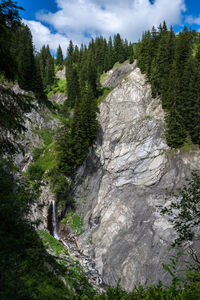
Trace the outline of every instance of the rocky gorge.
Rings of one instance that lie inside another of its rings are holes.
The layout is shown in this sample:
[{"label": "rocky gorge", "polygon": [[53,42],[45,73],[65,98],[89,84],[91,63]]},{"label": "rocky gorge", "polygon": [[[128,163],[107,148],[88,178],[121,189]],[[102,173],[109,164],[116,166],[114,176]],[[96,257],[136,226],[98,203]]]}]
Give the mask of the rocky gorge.
[{"label": "rocky gorge", "polygon": [[[192,170],[199,169],[200,150],[194,146],[188,151],[182,150],[172,150],[167,146],[165,138],[165,130],[164,115],[159,98],[153,99],[151,95],[151,87],[135,64],[127,66],[126,62],[120,69],[109,72],[103,84],[114,88],[99,108],[99,131],[95,146],[90,152],[83,165],[77,171],[73,193],[77,206],[77,211],[83,218],[85,231],[78,239],[83,252],[92,256],[101,275],[106,284],[115,286],[120,278],[122,288],[129,292],[138,284],[147,285],[151,283],[157,283],[159,279],[166,283],[170,282],[169,275],[163,268],[163,263],[169,263],[170,257],[173,253],[170,246],[175,237],[175,233],[165,216],[161,216],[159,206],[164,206],[170,203],[170,194],[185,183],[185,179],[190,176]],[[88,246],[88,239],[92,239],[92,245]]]},{"label": "rocky gorge", "polygon": [[[187,151],[183,148],[179,150],[173,150],[168,147],[165,138],[165,115],[158,97],[153,99],[151,95],[151,87],[147,82],[146,78],[137,67],[135,61],[132,65],[126,62],[108,71],[102,85],[113,89],[100,105],[98,117],[99,129],[96,141],[93,147],[89,149],[89,153],[82,166],[77,169],[75,176],[71,193],[76,204],[76,213],[83,221],[83,229],[78,236],[73,234],[66,224],[59,223],[64,212],[57,208],[58,233],[60,238],[72,257],[78,261],[91,282],[96,289],[102,292],[101,284],[116,286],[119,279],[122,289],[130,291],[138,284],[147,285],[151,283],[156,284],[160,279],[166,284],[170,282],[170,276],[163,268],[163,264],[170,262],[170,255],[174,254],[170,247],[175,235],[173,228],[166,218],[160,214],[160,208],[170,203],[170,194],[185,183],[185,179],[191,175],[191,171],[199,168],[200,151],[195,145]],[[53,131],[60,126],[59,120],[54,117],[49,109],[43,107],[30,113],[26,126],[27,130],[24,137],[24,145],[25,155],[19,154],[14,161],[25,172],[32,161],[32,149],[42,143],[36,128],[41,130],[47,128]],[[41,186],[41,193],[39,199],[32,209],[31,220],[40,220],[38,229],[53,232],[50,224],[52,219],[52,204],[55,198],[48,183],[44,181]],[[61,94],[55,94],[50,100],[62,105],[65,97]],[[79,249],[74,241],[77,239]],[[60,71],[59,76],[64,76]],[[15,86],[15,91],[20,92]]]}]

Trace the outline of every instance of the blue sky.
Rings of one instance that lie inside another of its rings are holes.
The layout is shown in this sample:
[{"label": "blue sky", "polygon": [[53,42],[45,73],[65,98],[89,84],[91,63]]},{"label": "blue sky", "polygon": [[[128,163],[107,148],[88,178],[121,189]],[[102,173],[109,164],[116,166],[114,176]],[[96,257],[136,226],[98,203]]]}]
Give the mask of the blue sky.
[{"label": "blue sky", "polygon": [[65,55],[69,40],[73,40],[74,44],[88,43],[91,37],[94,38],[100,34],[108,38],[109,36],[119,32],[123,38],[127,38],[130,41],[138,41],[144,30],[150,29],[153,25],[157,27],[165,18],[169,27],[171,24],[178,33],[184,25],[190,26],[200,32],[200,0],[106,0],[30,0],[17,0],[18,5],[23,7],[26,10],[20,13],[23,20],[30,28],[33,36],[33,41],[37,50],[41,48],[43,44],[49,44],[51,50],[55,52],[60,43]]}]

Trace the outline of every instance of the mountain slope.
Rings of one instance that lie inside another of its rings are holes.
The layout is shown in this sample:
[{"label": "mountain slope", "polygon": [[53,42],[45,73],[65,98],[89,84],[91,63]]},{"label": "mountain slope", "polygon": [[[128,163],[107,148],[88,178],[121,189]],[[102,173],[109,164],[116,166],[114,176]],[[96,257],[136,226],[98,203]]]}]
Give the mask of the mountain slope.
[{"label": "mountain slope", "polygon": [[[164,113],[158,99],[152,99],[150,86],[138,68],[135,67],[133,71],[123,79],[100,106],[99,119],[100,126],[95,149],[89,153],[84,165],[77,171],[74,193],[78,208],[77,212],[82,215],[86,232],[78,239],[85,253],[89,252],[95,258],[96,266],[107,284],[115,285],[121,277],[121,287],[130,292],[137,283],[146,284],[155,283],[161,280],[165,283],[169,282],[169,275],[163,270],[162,263],[169,263],[170,245],[175,236],[175,234],[166,218],[160,215],[158,205],[163,206],[166,202],[166,197],[168,193],[183,185],[186,177],[190,176],[192,169],[198,169],[198,162],[200,158],[200,151],[194,147],[189,153],[183,150],[173,151],[166,144],[164,132]],[[92,246],[88,246],[88,240],[92,236]]]}]

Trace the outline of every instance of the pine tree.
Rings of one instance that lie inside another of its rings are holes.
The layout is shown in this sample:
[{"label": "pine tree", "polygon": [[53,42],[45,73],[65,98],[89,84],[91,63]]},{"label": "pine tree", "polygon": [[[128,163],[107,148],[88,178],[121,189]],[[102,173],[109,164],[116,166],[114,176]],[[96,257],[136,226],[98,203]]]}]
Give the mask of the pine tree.
[{"label": "pine tree", "polygon": [[96,67],[95,56],[93,54],[92,49],[90,49],[88,50],[87,61],[87,81],[88,83],[91,87],[94,95],[97,96],[97,76],[98,76]]},{"label": "pine tree", "polygon": [[[184,97],[186,97],[187,101],[185,101],[185,105],[182,108],[182,114],[183,114],[186,126],[191,138],[192,142],[200,145],[200,88],[199,83],[200,79],[199,64],[198,59],[194,58],[191,56],[188,60],[187,64],[186,64],[183,76],[183,78],[186,84],[184,89],[182,92]],[[199,53],[197,51],[197,58],[198,58]]]},{"label": "pine tree", "polygon": [[157,92],[160,96],[161,94],[161,99],[164,107],[165,104],[165,100],[167,95],[169,76],[170,71],[173,58],[172,56],[171,58],[172,51],[170,47],[174,47],[175,35],[172,33],[167,31],[167,27],[165,23],[164,23],[160,32],[160,35],[156,38],[158,38],[157,50],[151,65],[151,73],[150,80],[152,85],[152,89],[156,95]]},{"label": "pine tree", "polygon": [[184,121],[182,117],[177,110],[172,107],[168,112],[166,116],[166,123],[167,127],[166,132],[166,138],[168,146],[172,147],[173,148],[180,148],[184,143],[186,139],[187,135],[186,130],[184,125]]},{"label": "pine tree", "polygon": [[118,34],[114,36],[114,62],[118,62],[120,63],[124,62],[125,58],[125,54],[123,44],[123,42],[121,38],[119,32]]},{"label": "pine tree", "polygon": [[36,58],[39,69],[41,73],[42,82],[44,89],[45,89],[52,85],[54,82],[55,71],[54,66],[54,59],[51,54],[49,46],[47,45],[48,46],[43,46],[41,50],[37,55]]},{"label": "pine tree", "polygon": [[151,60],[153,59],[151,56],[151,36],[150,31],[148,31],[143,34],[142,40],[140,43],[139,48],[138,61],[138,65],[140,68],[142,73],[146,73],[148,75],[150,72],[151,64]]},{"label": "pine tree", "polygon": [[60,67],[62,67],[63,63],[63,55],[62,50],[60,44],[57,50],[56,60],[56,64]]},{"label": "pine tree", "polygon": [[109,37],[108,46],[108,64],[107,69],[106,71],[111,69],[113,67],[114,61],[114,55],[113,51],[114,52],[113,48],[112,39],[113,38]]},{"label": "pine tree", "polygon": [[77,98],[76,99],[74,109],[74,113],[72,123],[71,135],[72,139],[72,147],[75,159],[75,164],[80,165],[85,157],[89,144],[87,137],[87,134],[84,127],[82,110],[81,107],[81,100]]},{"label": "pine tree", "polygon": [[49,49],[48,50],[48,56],[46,61],[45,72],[45,86],[47,87],[51,86],[54,82],[54,76],[55,72],[54,67],[54,59],[51,55]]},{"label": "pine tree", "polygon": [[16,58],[13,54],[12,51],[14,47],[15,49],[15,45],[13,45],[13,40],[15,40],[15,36],[14,32],[20,27],[21,27],[21,19],[19,15],[19,9],[24,9],[16,5],[16,2],[11,1],[2,0],[0,4],[0,73],[4,75],[8,80],[12,80],[16,79],[17,75],[17,67]]},{"label": "pine tree", "polygon": [[86,84],[85,90],[84,90],[82,98],[82,102],[81,107],[82,115],[83,121],[82,119],[82,124],[84,132],[84,135],[87,141],[87,147],[92,144],[94,140],[96,137],[98,127],[98,123],[96,119],[97,107],[97,102],[94,96],[92,87],[88,84]]},{"label": "pine tree", "polygon": [[34,54],[33,46],[32,41],[32,36],[30,30],[27,25],[22,25],[18,30],[16,36],[16,37],[18,41],[18,50],[17,48],[18,55],[17,59],[18,65],[18,81],[19,85],[22,89],[29,90],[34,90],[34,80],[36,73]]},{"label": "pine tree", "polygon": [[67,102],[69,107],[73,108],[75,103],[76,98],[79,98],[80,94],[79,88],[78,73],[77,66],[74,61],[74,47],[72,41],[70,41],[69,46],[67,51],[66,66],[66,75],[67,87],[68,97]]}]

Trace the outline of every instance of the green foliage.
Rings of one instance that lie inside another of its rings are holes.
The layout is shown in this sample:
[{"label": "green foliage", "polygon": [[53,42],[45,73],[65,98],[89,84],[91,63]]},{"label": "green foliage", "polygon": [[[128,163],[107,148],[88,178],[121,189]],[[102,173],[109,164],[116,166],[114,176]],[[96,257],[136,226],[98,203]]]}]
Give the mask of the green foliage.
[{"label": "green foliage", "polygon": [[48,232],[44,231],[39,231],[39,235],[41,238],[44,245],[47,249],[51,250],[51,252],[55,253],[56,256],[60,255],[62,255],[60,254],[69,256],[68,252],[61,243],[60,243],[51,235]]},{"label": "green foliage", "polygon": [[[100,74],[107,72],[116,62],[115,66],[120,65],[118,61],[122,62],[127,59],[133,56],[133,49],[131,44],[128,44],[127,40],[123,40],[118,33],[114,38],[114,44],[110,37],[108,42],[102,37],[97,38],[89,43],[88,47],[82,46],[80,49],[70,41],[67,52],[66,65],[66,78],[68,98],[65,103],[65,115],[63,119],[63,126],[59,133],[57,138],[59,155],[59,164],[58,168],[59,172],[67,176],[73,176],[75,168],[82,164],[88,153],[88,147],[92,146],[95,139],[98,128],[98,124],[96,118],[98,108],[97,105],[106,98],[111,89],[101,89],[100,84]],[[73,117],[69,120],[70,109],[73,109]]]},{"label": "green foliage", "polygon": [[53,138],[55,134],[55,131],[50,129],[46,127],[46,128],[39,129],[37,126],[34,130],[35,133],[39,135],[42,139],[44,144],[44,146],[48,146],[49,144],[53,142]]},{"label": "green foliage", "polygon": [[63,299],[65,294],[67,293],[67,289],[54,273],[49,271],[45,265],[45,263],[53,264],[53,268],[58,268],[57,263],[48,255],[32,225],[32,223],[27,219],[27,215],[30,211],[30,205],[32,205],[34,201],[34,195],[29,192],[25,180],[18,180],[17,182],[12,173],[12,166],[4,161],[0,161],[0,194],[1,198],[0,207],[0,216],[1,220],[0,227],[0,234],[1,244],[0,255],[1,259],[0,270],[1,274],[0,279],[1,288],[0,293],[0,299],[55,299],[56,295]]},{"label": "green foliage", "polygon": [[81,216],[75,215],[74,214],[71,218],[71,223],[70,221],[69,225],[73,231],[77,234],[81,234],[82,232],[83,221],[82,220],[80,217]]},{"label": "green foliage", "polygon": [[114,88],[102,88],[101,93],[103,94],[101,95],[100,95],[97,101],[98,101],[98,105],[105,100],[108,95],[113,89]]},{"label": "green foliage", "polygon": [[170,217],[169,221],[172,223],[174,228],[178,234],[178,238],[175,241],[174,245],[180,245],[184,241],[190,241],[194,239],[194,236],[199,232],[196,229],[200,223],[200,177],[196,173],[192,173],[192,176],[187,185],[185,185],[181,190],[180,188],[178,194],[174,194],[174,199],[168,207],[164,207],[161,211],[162,214],[166,214]]},{"label": "green foliage", "polygon": [[32,38],[30,30],[28,27],[22,24],[18,29],[16,32],[16,40],[17,48],[15,49],[16,53],[18,68],[18,81],[20,88],[27,90],[31,90],[34,91],[34,80],[36,76],[36,69],[34,57],[34,52],[32,42]]},{"label": "green foliage", "polygon": [[184,144],[181,148],[181,152],[182,151],[185,153],[189,153],[190,151],[195,149],[195,147],[191,140],[192,139],[188,136],[187,136]]},{"label": "green foliage", "polygon": [[[181,148],[186,141],[187,136],[190,136],[192,142],[200,145],[200,113],[200,104],[199,97],[200,91],[198,83],[200,74],[199,72],[198,45],[199,41],[196,37],[195,32],[187,29],[186,27],[175,37],[172,27],[168,30],[165,21],[159,26],[158,31],[154,28],[150,31],[145,32],[139,45],[138,60],[138,65],[143,73],[146,73],[148,79],[151,84],[153,97],[160,96],[163,108],[166,110],[166,139],[169,146],[175,148]],[[195,52],[194,56],[193,47],[195,42]]]},{"label": "green foliage", "polygon": [[55,81],[55,83],[47,89],[46,90],[47,97],[49,98],[54,94],[58,93],[62,93],[67,94],[66,79],[60,79],[56,78]]},{"label": "green foliage", "polygon": [[33,161],[35,161],[39,158],[42,153],[43,153],[44,149],[43,147],[37,147],[39,148],[34,148],[32,153],[33,157]]},{"label": "green foliage", "polygon": [[176,148],[180,148],[184,143],[186,139],[187,135],[186,131],[184,127],[184,123],[183,119],[179,113],[175,110],[170,110],[170,111],[166,116],[165,120],[166,120],[167,129],[166,130],[166,136],[167,144],[171,147]]},{"label": "green foliage", "polygon": [[69,211],[66,217],[61,220],[62,225],[63,224],[67,224],[68,220],[71,218],[74,213],[74,211],[72,210],[70,211]]},{"label": "green foliage", "polygon": [[28,171],[28,175],[31,181],[32,180],[41,180],[42,177],[44,173],[44,170],[40,167],[42,166],[35,164],[33,164],[29,166]]},{"label": "green foliage", "polygon": [[[39,232],[39,237],[27,216],[34,201],[34,195],[30,193],[29,189],[25,181],[21,179],[16,182],[16,178],[12,175],[12,166],[4,161],[0,161],[0,195],[1,199],[0,206],[0,216],[1,220],[0,227],[0,243],[1,241],[0,254],[1,259],[0,270],[1,274],[0,279],[0,299],[36,299],[66,299],[66,297],[70,299],[83,296],[88,300],[95,294],[93,289],[77,264],[70,258],[66,249],[64,249],[63,245],[46,232],[43,231]],[[70,266],[68,266],[68,262],[58,258],[54,258],[60,255],[68,259]],[[72,225],[79,226],[79,222],[75,219]],[[63,278],[67,283],[67,287],[65,286],[60,278]],[[46,252],[46,248],[53,254],[53,257]]]},{"label": "green foliage", "polygon": [[16,59],[13,55],[12,50],[12,44],[15,37],[14,34],[14,30],[19,27],[21,26],[21,19],[19,15],[19,9],[23,9],[15,4],[17,4],[17,3],[13,1],[9,0],[10,1],[2,0],[0,6],[0,46],[1,44],[0,51],[0,73],[4,75],[8,80],[13,80],[16,78],[17,72],[16,63]]},{"label": "green foliage", "polygon": [[51,85],[53,85],[54,81],[55,72],[54,67],[54,59],[51,54],[50,51],[48,44],[46,48],[46,46],[43,46],[41,50],[36,56],[36,61],[42,82],[43,88],[46,89],[50,88]]},{"label": "green foliage", "polygon": [[32,97],[20,94],[16,94],[10,89],[8,87],[0,86],[0,155],[5,153],[12,154],[20,149],[20,144],[16,142],[16,138],[21,132],[25,130],[25,126],[24,125],[27,118],[24,114],[30,112],[33,107],[34,107],[32,103]]},{"label": "green foliage", "polygon": [[96,296],[92,299],[97,299],[108,300],[112,299],[129,300],[146,299],[150,300],[171,299],[181,299],[185,300],[192,299],[194,300],[199,298],[200,292],[200,288],[199,275],[197,272],[194,277],[191,281],[189,280],[184,284],[183,288],[177,288],[173,283],[170,287],[165,287],[160,281],[158,285],[151,285],[146,288],[140,285],[134,288],[133,292],[127,293],[121,290],[119,283],[116,288],[108,287],[106,294]]},{"label": "green foliage", "polygon": [[108,74],[104,72],[104,74],[103,72],[100,76],[100,83],[101,83],[107,78]]},{"label": "green foliage", "polygon": [[74,211],[72,210],[70,211],[69,211],[65,218],[62,219],[61,223],[69,226],[74,232],[74,233],[78,234],[82,234],[83,232],[83,228],[82,230],[83,225],[83,221],[79,215],[74,214]]},{"label": "green foliage", "polygon": [[64,185],[62,181],[62,176],[57,177],[54,171],[58,164],[58,154],[56,144],[53,139],[55,132],[47,128],[40,129],[36,127],[34,132],[37,133],[43,141],[39,147],[33,149],[32,156],[33,154],[33,162],[29,166],[26,175],[27,175],[27,179],[32,187],[39,196],[40,190],[40,180],[44,179],[48,182],[49,181],[53,191],[57,197],[61,188],[61,181],[62,183],[62,189]]},{"label": "green foliage", "polygon": [[63,61],[63,57],[62,50],[60,46],[60,44],[57,50],[56,63],[59,67],[62,67]]}]

